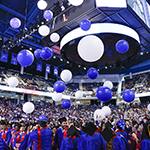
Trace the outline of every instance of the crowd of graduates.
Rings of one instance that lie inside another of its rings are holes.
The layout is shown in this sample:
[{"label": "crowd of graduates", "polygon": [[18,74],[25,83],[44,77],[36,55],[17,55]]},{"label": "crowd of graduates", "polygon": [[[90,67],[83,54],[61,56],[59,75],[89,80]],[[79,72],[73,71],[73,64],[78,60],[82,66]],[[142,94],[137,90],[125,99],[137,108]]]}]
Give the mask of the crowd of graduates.
[{"label": "crowd of graduates", "polygon": [[[4,102],[0,101],[1,105],[0,137],[0,150],[54,150],[150,150],[150,115],[146,104],[131,104],[129,105],[121,104],[117,106],[109,105],[111,109],[111,115],[100,121],[93,119],[93,113],[100,106],[73,106],[69,109],[64,109],[59,106],[53,106],[46,103],[41,105],[35,102],[36,108],[32,114],[23,114],[20,106],[13,104],[9,102]],[[16,118],[16,114],[20,114],[18,118]]]}]

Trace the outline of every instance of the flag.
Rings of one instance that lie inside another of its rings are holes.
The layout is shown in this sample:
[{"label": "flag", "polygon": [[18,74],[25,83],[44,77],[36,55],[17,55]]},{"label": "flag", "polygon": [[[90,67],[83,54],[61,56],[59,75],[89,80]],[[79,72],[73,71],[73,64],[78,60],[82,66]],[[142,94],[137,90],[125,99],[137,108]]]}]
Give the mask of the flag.
[{"label": "flag", "polygon": [[58,67],[54,66],[54,75],[58,76]]},{"label": "flag", "polygon": [[0,60],[3,62],[7,62],[8,56],[8,52],[4,51],[1,51],[1,59]]},{"label": "flag", "polygon": [[50,71],[50,65],[48,64],[46,64],[46,68],[45,71],[46,73],[50,73],[51,69]]},{"label": "flag", "polygon": [[11,60],[11,64],[16,65],[17,65],[18,61],[17,63],[17,54],[13,53],[12,52]]},{"label": "flag", "polygon": [[37,62],[37,66],[36,70],[42,72],[42,62]]}]

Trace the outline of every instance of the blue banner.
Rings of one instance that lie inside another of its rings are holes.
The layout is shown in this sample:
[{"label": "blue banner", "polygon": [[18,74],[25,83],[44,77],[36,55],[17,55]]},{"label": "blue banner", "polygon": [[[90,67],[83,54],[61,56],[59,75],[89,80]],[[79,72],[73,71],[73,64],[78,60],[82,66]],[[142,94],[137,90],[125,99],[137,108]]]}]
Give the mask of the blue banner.
[{"label": "blue banner", "polygon": [[12,52],[11,60],[11,64],[16,65],[17,65],[18,61],[17,63],[17,54],[13,53]]},{"label": "blue banner", "polygon": [[8,56],[8,52],[4,51],[1,51],[1,59],[0,60],[3,62],[7,62]]},{"label": "blue banner", "polygon": [[36,70],[42,72],[42,62],[37,62],[37,66]]},{"label": "blue banner", "polygon": [[54,75],[58,76],[58,67],[54,66]]},{"label": "blue banner", "polygon": [[45,71],[46,73],[50,73],[51,69],[50,70],[50,65],[48,64],[46,64],[46,68]]}]

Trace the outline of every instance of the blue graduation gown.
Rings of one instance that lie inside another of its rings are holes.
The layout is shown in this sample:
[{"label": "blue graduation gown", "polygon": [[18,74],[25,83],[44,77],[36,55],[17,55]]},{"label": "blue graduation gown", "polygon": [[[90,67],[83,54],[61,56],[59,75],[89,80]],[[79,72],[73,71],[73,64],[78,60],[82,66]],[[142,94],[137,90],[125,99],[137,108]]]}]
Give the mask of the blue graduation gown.
[{"label": "blue graduation gown", "polygon": [[26,133],[24,139],[21,143],[21,139],[24,133],[22,134],[20,135],[21,134],[20,133],[16,135],[13,145],[13,149],[15,147],[17,138],[19,135],[21,136],[20,137],[19,144],[20,142],[19,150],[26,150],[27,146],[28,136]]},{"label": "blue graduation gown", "polygon": [[141,150],[150,150],[150,140],[148,139],[144,139],[141,143]]},{"label": "blue graduation gown", "polygon": [[[77,150],[77,144],[79,140],[79,137],[78,137],[74,139],[67,137],[62,140],[60,150]],[[69,145],[69,143],[70,143],[70,144]]]},{"label": "blue graduation gown", "polygon": [[0,138],[0,150],[9,150],[9,148],[6,144],[2,138]]},{"label": "blue graduation gown", "polygon": [[125,137],[126,139],[127,140],[128,140],[128,136],[126,131],[125,130],[123,134],[123,132],[119,132],[115,133],[119,136],[121,135]]},{"label": "blue graduation gown", "polygon": [[30,132],[28,135],[28,136],[27,149],[31,148],[33,144],[33,141],[30,136]]},{"label": "blue graduation gown", "polygon": [[112,147],[113,145],[113,150],[130,150],[130,146],[126,139],[125,138],[121,136],[118,136],[113,139]]},{"label": "blue graduation gown", "polygon": [[[9,145],[11,137],[11,132],[12,131],[8,130],[6,136],[5,140],[4,140],[7,145]],[[2,134],[4,133],[2,130],[1,135],[2,138]],[[6,131],[5,130],[5,132],[6,132]]]},{"label": "blue graduation gown", "polygon": [[[51,150],[52,135],[52,132],[50,128],[45,128],[47,129],[41,129],[41,150]],[[38,130],[37,129],[35,130],[29,134],[29,139],[30,141],[29,143],[30,144],[32,143],[30,143],[31,142],[33,141],[34,145],[33,146],[33,150],[37,150],[37,148],[38,142],[37,144],[38,136]],[[29,148],[29,144],[28,146]]]},{"label": "blue graduation gown", "polygon": [[101,135],[100,133],[95,133],[94,136],[89,136],[91,135],[85,134],[81,135],[77,145],[78,150],[105,150],[106,144],[105,140],[104,139]]},{"label": "blue graduation gown", "polygon": [[59,148],[60,150],[61,144],[63,137],[64,131],[63,133],[61,128],[60,128],[58,129],[57,129],[54,140],[54,145],[55,149]]}]

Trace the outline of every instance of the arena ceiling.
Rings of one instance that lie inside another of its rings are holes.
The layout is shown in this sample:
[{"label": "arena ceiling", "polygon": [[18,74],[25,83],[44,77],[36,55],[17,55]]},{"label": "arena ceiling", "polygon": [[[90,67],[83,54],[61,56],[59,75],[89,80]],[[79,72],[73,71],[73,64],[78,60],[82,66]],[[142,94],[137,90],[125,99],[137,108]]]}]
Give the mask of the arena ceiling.
[{"label": "arena ceiling", "polygon": [[[66,34],[79,26],[80,21],[83,19],[87,19],[91,21],[91,23],[116,23],[124,25],[129,27],[135,30],[139,34],[141,43],[140,46],[140,50],[135,54],[124,61],[115,61],[111,64],[104,63],[103,65],[97,64],[99,65],[93,64],[93,67],[96,67],[100,73],[126,73],[140,71],[150,69],[149,61],[150,55],[150,29],[142,20],[132,9],[129,5],[127,8],[96,8],[95,5],[94,0],[85,0],[83,5],[76,7],[71,5],[67,5],[67,0],[62,0],[58,1],[54,0],[47,0],[48,4],[47,10],[48,8],[54,12],[54,18],[49,21],[45,20],[42,15],[44,11],[39,10],[37,6],[38,0],[4,0],[0,0],[0,35],[2,39],[0,42],[1,49],[9,52],[10,53],[17,53],[23,49],[30,49],[33,53],[35,49],[45,47],[43,46],[53,47],[53,50],[57,51],[54,55],[51,59],[47,61],[43,60],[35,60],[33,64],[29,67],[25,68],[25,72],[44,76],[46,72],[40,72],[42,73],[36,71],[36,61],[42,61],[44,65],[46,63],[59,67],[59,71],[66,68],[70,69],[74,75],[86,75],[87,70],[90,66],[83,63],[77,63],[68,59],[64,53],[59,52],[60,42],[56,43],[52,43],[49,38],[49,36],[45,37],[41,37],[37,31],[30,34],[34,29],[38,29],[38,25],[47,24],[51,29],[50,33],[56,32],[60,35],[61,39]],[[9,22],[12,17],[16,17],[20,19],[22,23],[20,29],[15,29],[10,26]],[[0,66],[9,69],[20,70],[20,65],[15,66],[9,63],[12,56],[8,56],[8,63],[0,62]],[[66,5],[66,9],[62,11],[60,9],[62,5]],[[67,20],[64,23],[64,13]],[[24,38],[27,33],[28,37]],[[132,67],[137,65],[139,67]],[[56,53],[61,53],[60,55]],[[143,63],[140,65],[138,64]]]}]

